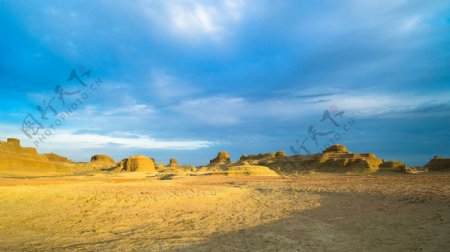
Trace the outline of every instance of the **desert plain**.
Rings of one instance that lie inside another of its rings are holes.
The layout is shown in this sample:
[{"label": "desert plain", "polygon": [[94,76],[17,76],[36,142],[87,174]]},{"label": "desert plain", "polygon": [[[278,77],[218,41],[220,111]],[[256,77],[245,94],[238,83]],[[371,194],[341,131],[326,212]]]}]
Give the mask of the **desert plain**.
[{"label": "desert plain", "polygon": [[175,177],[165,180],[149,177],[144,173],[131,174],[24,178],[0,178],[0,251],[7,251],[259,251],[450,251],[450,173],[410,175],[399,175],[395,174],[368,176],[325,174],[316,175],[271,177],[267,176],[201,176]]}]

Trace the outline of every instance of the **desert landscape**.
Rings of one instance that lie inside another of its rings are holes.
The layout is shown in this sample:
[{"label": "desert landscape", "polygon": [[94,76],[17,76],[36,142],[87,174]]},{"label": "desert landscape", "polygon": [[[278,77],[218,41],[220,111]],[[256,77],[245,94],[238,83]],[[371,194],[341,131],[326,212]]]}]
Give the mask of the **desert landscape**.
[{"label": "desert landscape", "polygon": [[232,162],[226,152],[221,152],[205,166],[180,165],[172,158],[166,167],[162,162],[155,166],[153,159],[142,155],[129,157],[116,163],[107,155],[94,155],[89,163],[78,163],[54,154],[38,154],[34,148],[21,147],[19,139],[11,139],[0,143],[1,176],[0,181],[0,249],[4,251],[68,250],[74,251],[331,251],[446,251],[450,249],[450,184],[449,159],[433,158],[425,168],[410,168],[404,163],[380,160],[373,154],[352,154],[342,145],[331,146],[321,154],[288,156],[283,152],[242,156],[238,162]]},{"label": "desert landscape", "polygon": [[118,251],[197,252],[298,251],[373,252],[450,251],[450,1],[388,0],[345,1],[327,0],[287,0],[275,1],[253,0],[91,0],[0,0],[0,251]]}]

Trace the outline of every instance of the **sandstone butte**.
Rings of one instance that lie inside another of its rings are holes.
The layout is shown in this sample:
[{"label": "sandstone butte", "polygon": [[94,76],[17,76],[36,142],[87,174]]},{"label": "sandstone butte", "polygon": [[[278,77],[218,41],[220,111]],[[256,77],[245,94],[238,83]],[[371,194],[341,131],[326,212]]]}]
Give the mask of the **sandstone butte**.
[{"label": "sandstone butte", "polygon": [[158,172],[156,172],[154,160],[144,155],[135,155],[137,156],[132,156],[122,160],[118,163],[117,168],[114,170],[117,172],[124,172],[122,171],[131,172],[143,172],[156,174]]}]

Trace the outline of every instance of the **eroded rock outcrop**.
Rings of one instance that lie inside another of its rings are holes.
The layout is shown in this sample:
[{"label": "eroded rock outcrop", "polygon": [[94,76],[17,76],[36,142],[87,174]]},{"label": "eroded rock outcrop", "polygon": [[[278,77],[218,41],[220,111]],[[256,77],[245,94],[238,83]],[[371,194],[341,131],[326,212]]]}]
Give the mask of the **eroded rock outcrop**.
[{"label": "eroded rock outcrop", "polygon": [[143,155],[135,155],[137,156],[132,156],[122,160],[119,162],[117,167],[114,171],[123,172],[141,172],[152,173],[156,173],[155,164],[153,160],[153,159]]},{"label": "eroded rock outcrop", "polygon": [[446,158],[437,156],[434,156],[426,165],[426,169],[427,167],[429,171],[450,171],[450,158]]},{"label": "eroded rock outcrop", "polygon": [[180,165],[178,165],[178,162],[175,158],[171,158],[169,162],[169,165],[168,166],[172,168],[176,168]]},{"label": "eroded rock outcrop", "polygon": [[249,155],[237,162],[243,164],[244,161],[251,165],[258,165],[268,167],[278,172],[287,174],[296,173],[324,172],[353,173],[372,173],[378,170],[379,166],[383,163],[382,159],[378,158],[372,153],[363,154],[357,153],[354,154],[350,153],[344,145],[332,145],[322,152],[324,153],[308,155],[301,155],[287,156],[283,155],[283,152],[277,152],[274,158],[271,153],[254,155]]},{"label": "eroded rock outcrop", "polygon": [[54,162],[50,160],[46,155],[39,155],[35,148],[27,147],[20,147],[20,140],[13,138],[8,138],[6,142],[0,141],[0,170],[5,171],[9,171],[13,172],[22,171],[37,172],[42,171],[46,169],[49,171],[57,171],[64,166],[58,165]]},{"label": "eroded rock outcrop", "polygon": [[322,152],[325,153],[333,152],[336,153],[350,153],[347,150],[346,146],[339,144],[335,144],[330,146]]},{"label": "eroded rock outcrop", "polygon": [[225,151],[222,151],[218,153],[217,157],[211,160],[210,161],[210,165],[220,165],[229,164],[231,162],[229,154]]},{"label": "eroded rock outcrop", "polygon": [[52,153],[48,154],[38,154],[35,148],[29,147],[21,147],[20,140],[15,138],[8,138],[6,142],[0,140],[0,174],[16,176],[39,176],[52,175],[69,174],[73,172],[73,167],[75,163],[64,157]]},{"label": "eroded rock outcrop", "polygon": [[115,160],[110,157],[106,155],[100,154],[98,154],[91,157],[91,162],[94,163],[102,165],[102,164],[108,167],[115,167],[116,165]]},{"label": "eroded rock outcrop", "polygon": [[65,175],[90,172],[97,172],[104,168],[108,168],[115,167],[114,160],[112,163],[106,164],[95,162],[75,162],[67,158],[54,153],[39,154],[35,148],[29,147],[22,147],[19,139],[13,138],[8,138],[6,142],[0,140],[0,175],[17,176],[42,176]]},{"label": "eroded rock outcrop", "polygon": [[377,173],[390,172],[406,172],[409,170],[407,165],[402,162],[398,161],[384,161],[381,165],[380,163],[379,169],[377,172]]},{"label": "eroded rock outcrop", "polygon": [[281,157],[285,157],[286,155],[285,151],[278,151],[275,155],[275,157],[280,158]]}]

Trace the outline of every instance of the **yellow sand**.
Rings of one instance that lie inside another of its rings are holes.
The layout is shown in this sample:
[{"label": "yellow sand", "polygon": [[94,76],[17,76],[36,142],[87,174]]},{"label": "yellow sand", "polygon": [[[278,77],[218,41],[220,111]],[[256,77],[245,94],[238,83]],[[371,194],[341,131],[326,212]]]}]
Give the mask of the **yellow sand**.
[{"label": "yellow sand", "polygon": [[419,176],[338,176],[334,175],[289,177],[214,176],[174,177],[169,180],[159,180],[144,173],[109,175],[100,174],[95,176],[19,179],[0,178],[0,251],[169,251],[331,251],[412,251],[416,249],[427,251],[449,251],[450,238],[450,175],[446,174]]}]

